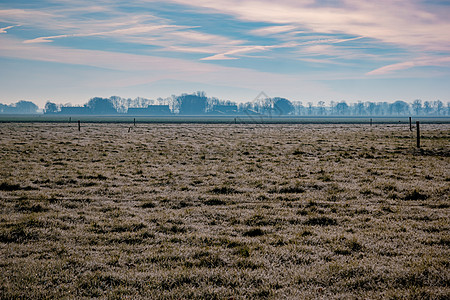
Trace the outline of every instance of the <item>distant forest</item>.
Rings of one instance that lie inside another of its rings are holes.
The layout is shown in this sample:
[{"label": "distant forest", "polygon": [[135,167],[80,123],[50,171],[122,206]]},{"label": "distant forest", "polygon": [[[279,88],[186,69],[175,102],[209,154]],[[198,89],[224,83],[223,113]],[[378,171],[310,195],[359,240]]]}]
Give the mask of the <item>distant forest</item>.
[{"label": "distant forest", "polygon": [[[94,97],[82,106],[73,106],[69,104],[58,104],[48,101],[42,112],[46,114],[77,115],[113,115],[117,114],[140,115],[260,115],[283,116],[412,116],[450,116],[450,101],[445,104],[441,100],[429,101],[415,100],[411,103],[399,100],[392,103],[384,102],[366,102],[348,103],[344,101],[332,101],[327,104],[323,101],[319,101],[315,106],[312,102],[291,101],[280,97],[270,98],[263,96],[249,102],[239,103],[207,97],[204,92],[197,92],[192,94],[184,94],[163,99],[152,100],[144,98],[137,98],[133,99],[114,96],[107,98]],[[21,101],[10,105],[0,104],[0,114],[35,114],[40,113],[38,106],[30,101]]]}]

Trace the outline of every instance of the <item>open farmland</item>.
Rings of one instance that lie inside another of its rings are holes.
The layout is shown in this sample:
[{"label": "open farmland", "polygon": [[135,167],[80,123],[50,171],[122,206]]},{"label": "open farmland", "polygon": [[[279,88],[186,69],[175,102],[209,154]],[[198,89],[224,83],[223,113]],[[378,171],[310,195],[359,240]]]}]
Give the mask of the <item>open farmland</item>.
[{"label": "open farmland", "polygon": [[124,124],[84,124],[79,133],[76,124],[52,123],[2,123],[0,129],[0,298],[207,298],[268,298],[325,299],[336,298],[449,299],[450,225],[450,124],[427,124],[422,126],[422,149],[415,149],[415,132],[409,132],[409,125],[387,124],[298,125],[188,124],[140,124],[136,127]]}]

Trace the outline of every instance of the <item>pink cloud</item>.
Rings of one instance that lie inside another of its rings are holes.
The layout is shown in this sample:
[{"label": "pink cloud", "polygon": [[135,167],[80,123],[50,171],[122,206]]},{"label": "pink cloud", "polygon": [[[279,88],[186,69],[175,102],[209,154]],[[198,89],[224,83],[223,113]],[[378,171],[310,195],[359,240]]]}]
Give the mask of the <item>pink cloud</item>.
[{"label": "pink cloud", "polygon": [[21,25],[11,25],[13,26],[9,26],[1,28],[0,29],[0,33],[7,33],[7,30],[12,28],[20,26]]},{"label": "pink cloud", "polygon": [[234,48],[234,49],[227,51],[223,53],[218,54],[208,57],[200,59],[203,60],[225,60],[236,59],[238,58],[231,55],[241,55],[245,53],[257,52],[266,51],[273,49],[280,48],[291,47],[294,45],[290,44],[284,44],[282,45],[262,46],[258,45],[250,46],[239,46]]},{"label": "pink cloud", "polygon": [[397,71],[408,69],[415,67],[428,66],[437,66],[450,65],[450,57],[446,57],[436,58],[430,57],[428,58],[422,58],[411,61],[402,62],[389,65],[376,69],[367,73],[366,75],[382,75],[390,73]]},{"label": "pink cloud", "polygon": [[314,32],[327,33],[344,33],[359,36],[364,36],[384,42],[410,47],[417,46],[425,50],[450,50],[450,20],[436,12],[429,12],[416,1],[392,1],[382,0],[378,1],[360,0],[356,1],[352,0],[342,1],[340,6],[333,7],[321,6],[315,1],[301,1],[281,0],[276,2],[269,0],[254,1],[228,0],[217,0],[213,1],[205,0],[172,0],[175,2],[194,6],[205,9],[210,9],[235,16],[241,19],[258,22],[268,22],[276,24],[290,24],[285,26],[300,26]]},{"label": "pink cloud", "polygon": [[281,33],[290,32],[296,29],[297,29],[297,27],[292,25],[285,25],[283,26],[272,26],[260,28],[250,31],[250,33],[255,35],[264,36],[268,35],[277,34]]}]

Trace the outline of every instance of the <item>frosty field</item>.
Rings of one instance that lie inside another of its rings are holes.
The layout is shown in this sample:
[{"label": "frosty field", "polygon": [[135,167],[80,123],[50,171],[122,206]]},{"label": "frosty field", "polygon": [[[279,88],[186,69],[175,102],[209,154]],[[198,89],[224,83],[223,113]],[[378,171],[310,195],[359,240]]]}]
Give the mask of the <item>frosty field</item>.
[{"label": "frosty field", "polygon": [[0,131],[0,298],[63,298],[240,299],[244,298],[295,299],[448,299],[450,295],[450,221],[450,124],[426,124],[422,126],[422,149],[416,149],[415,133],[405,124],[184,124],[83,124],[80,133],[75,123],[1,123]]}]

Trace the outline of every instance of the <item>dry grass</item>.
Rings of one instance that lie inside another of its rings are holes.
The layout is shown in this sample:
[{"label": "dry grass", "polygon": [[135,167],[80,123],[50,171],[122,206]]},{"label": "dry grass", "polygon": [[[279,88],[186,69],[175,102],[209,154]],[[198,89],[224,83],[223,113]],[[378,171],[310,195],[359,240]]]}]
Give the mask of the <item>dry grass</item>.
[{"label": "dry grass", "polygon": [[366,125],[141,125],[128,132],[126,125],[87,124],[79,134],[74,124],[17,124],[0,124],[0,298],[193,298],[212,299],[216,298],[375,299],[446,299],[450,298],[449,263],[450,125],[423,125],[423,151],[414,150],[415,139],[406,126],[386,125],[370,127]]}]

